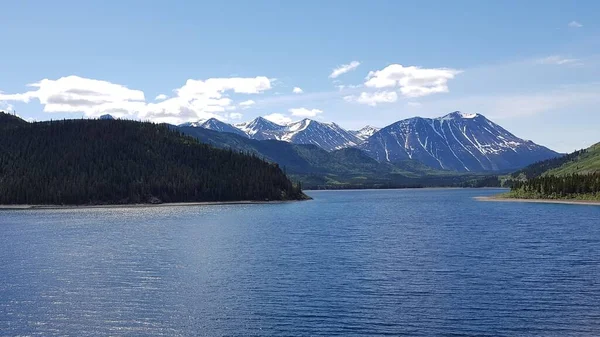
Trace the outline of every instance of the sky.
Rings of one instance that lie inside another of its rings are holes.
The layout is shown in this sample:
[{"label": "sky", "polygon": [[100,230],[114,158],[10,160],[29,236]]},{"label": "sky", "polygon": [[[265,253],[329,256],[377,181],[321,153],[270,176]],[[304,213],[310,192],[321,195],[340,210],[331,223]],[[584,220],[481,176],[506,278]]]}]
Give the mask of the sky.
[{"label": "sky", "polygon": [[12,111],[30,121],[69,118],[93,118],[108,113],[118,117],[176,124],[214,117],[233,124],[263,116],[280,123],[307,118],[338,124],[350,130],[368,125],[380,127],[414,116],[439,117],[453,111],[482,114],[518,136],[565,153],[600,142],[600,1],[378,1],[130,1],[1,1],[0,110]]}]

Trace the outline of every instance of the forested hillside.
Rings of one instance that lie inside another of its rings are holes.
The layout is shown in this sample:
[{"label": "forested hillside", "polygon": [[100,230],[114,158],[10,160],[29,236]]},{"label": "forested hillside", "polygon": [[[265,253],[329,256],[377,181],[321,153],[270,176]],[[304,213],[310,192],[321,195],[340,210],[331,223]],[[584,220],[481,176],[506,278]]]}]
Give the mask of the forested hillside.
[{"label": "forested hillside", "polygon": [[170,129],[166,125],[115,120],[73,120],[31,123],[11,123],[9,128],[3,121],[8,120],[7,114],[0,114],[0,204],[116,204],[206,201],[264,200],[278,200],[301,199],[305,197],[298,186],[293,184],[276,164],[268,163],[253,155],[245,155],[236,151],[217,149]]},{"label": "forested hillside", "polygon": [[586,174],[591,173],[600,172],[600,143],[597,143],[578,155],[576,159],[572,161],[567,162],[560,166],[547,171],[545,174],[548,175],[557,175],[580,174]]},{"label": "forested hillside", "polygon": [[534,163],[524,168],[514,172],[510,175],[512,179],[517,179],[521,180],[534,178],[540,176],[549,170],[557,168],[561,166],[566,163],[574,161],[582,154],[587,151],[583,149],[566,155]]},{"label": "forested hillside", "polygon": [[590,148],[572,153],[560,158],[533,164],[511,175],[516,179],[511,182],[511,189],[510,196],[520,198],[579,199],[600,200],[600,142]]},{"label": "forested hillside", "polygon": [[8,128],[17,127],[29,124],[24,120],[15,115],[6,113],[0,111],[0,129],[4,129]]}]

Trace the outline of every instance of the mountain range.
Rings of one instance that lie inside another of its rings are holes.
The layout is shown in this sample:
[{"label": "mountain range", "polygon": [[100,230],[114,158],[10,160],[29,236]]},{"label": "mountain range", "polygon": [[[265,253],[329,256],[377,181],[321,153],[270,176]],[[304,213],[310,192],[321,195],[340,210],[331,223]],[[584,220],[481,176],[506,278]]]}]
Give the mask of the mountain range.
[{"label": "mountain range", "polygon": [[398,162],[406,160],[415,160],[434,169],[470,172],[514,170],[535,162],[559,156],[556,152],[527,140],[519,138],[480,114],[467,114],[456,111],[441,117],[432,119],[417,117],[402,120],[380,129],[369,125],[359,130],[346,130],[334,123],[327,123],[306,119],[284,125],[277,124],[262,117],[257,118],[249,122],[233,125],[212,118],[207,120],[179,125],[186,128],[196,127],[234,134],[256,140],[277,140],[297,144],[313,144],[327,151],[333,151],[352,147],[356,147],[378,162]]},{"label": "mountain range", "polygon": [[[496,163],[510,163],[512,152],[521,160],[528,163],[538,161],[538,157],[552,158],[558,154],[529,142],[519,139],[480,115],[466,115],[456,112],[437,119],[416,118],[400,121],[382,129],[369,126],[357,131],[347,131],[333,123],[327,123],[306,119],[285,125],[280,125],[260,117],[250,122],[233,125],[214,119],[179,125],[165,125],[169,128],[217,148],[228,149],[253,155],[272,163],[277,163],[290,178],[301,183],[305,188],[366,188],[436,186],[496,186],[498,174],[512,171]],[[29,123],[11,115],[3,114],[0,119],[3,128],[20,127]],[[487,156],[474,158],[475,150],[463,144],[469,141],[478,144],[480,149],[484,149]],[[478,167],[471,164],[487,161],[497,166]],[[432,124],[433,132],[422,124]],[[100,120],[113,120],[109,114]],[[523,147],[530,147],[530,151],[521,151]],[[455,163],[467,164],[462,167]],[[462,130],[460,137],[457,130]],[[423,127],[408,127],[412,125]]]}]

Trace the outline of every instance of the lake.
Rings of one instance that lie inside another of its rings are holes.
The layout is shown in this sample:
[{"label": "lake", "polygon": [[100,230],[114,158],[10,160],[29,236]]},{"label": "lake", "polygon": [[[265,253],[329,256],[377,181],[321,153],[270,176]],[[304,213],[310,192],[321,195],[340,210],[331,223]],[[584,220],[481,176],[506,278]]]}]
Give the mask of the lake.
[{"label": "lake", "polygon": [[585,336],[600,335],[600,206],[490,202],[477,202],[472,197],[499,193],[492,189],[412,189],[408,190],[308,191],[315,200],[275,204],[48,210],[0,211],[0,335],[41,336],[63,335],[78,336],[130,335],[177,336],[329,336],[378,335],[437,336]]}]

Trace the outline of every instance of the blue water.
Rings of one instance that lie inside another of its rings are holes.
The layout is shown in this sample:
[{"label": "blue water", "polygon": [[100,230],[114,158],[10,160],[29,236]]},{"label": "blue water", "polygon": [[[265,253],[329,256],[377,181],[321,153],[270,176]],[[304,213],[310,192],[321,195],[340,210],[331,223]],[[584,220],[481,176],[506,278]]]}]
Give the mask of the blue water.
[{"label": "blue water", "polygon": [[548,204],[477,202],[472,196],[494,194],[495,190],[390,190],[382,191],[335,191],[309,192],[313,201],[277,204],[114,209],[0,211],[0,335],[44,336],[63,335],[265,336],[399,335],[422,336],[600,336],[600,207]]}]

